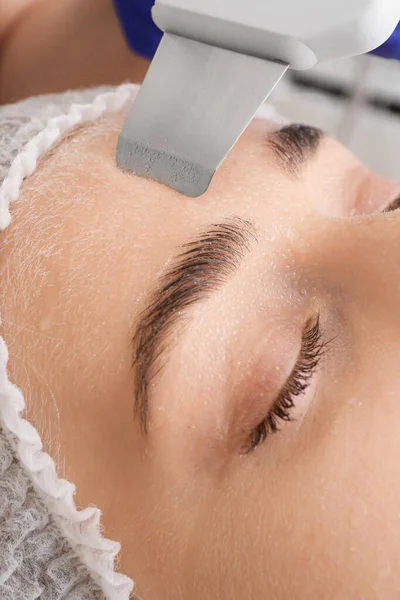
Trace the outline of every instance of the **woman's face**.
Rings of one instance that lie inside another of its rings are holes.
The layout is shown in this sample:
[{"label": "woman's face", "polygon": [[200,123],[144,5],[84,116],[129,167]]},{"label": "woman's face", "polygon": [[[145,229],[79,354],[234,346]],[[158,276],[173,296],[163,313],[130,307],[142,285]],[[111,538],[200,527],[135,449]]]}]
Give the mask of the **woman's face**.
[{"label": "woman's face", "polygon": [[106,536],[122,542],[121,570],[135,579],[137,596],[145,600],[191,600],[398,599],[400,591],[400,384],[398,360],[400,349],[400,222],[395,210],[400,187],[371,173],[338,143],[309,128],[292,127],[277,133],[274,124],[255,120],[222,165],[206,195],[192,200],[160,185],[122,173],[115,167],[115,148],[122,117],[76,133],[57,147],[25,185],[11,227],[3,234],[2,275],[6,279],[2,330],[10,349],[10,377],[25,391],[29,418],[39,429],[63,476],[77,483],[77,505],[96,504],[102,509]]}]

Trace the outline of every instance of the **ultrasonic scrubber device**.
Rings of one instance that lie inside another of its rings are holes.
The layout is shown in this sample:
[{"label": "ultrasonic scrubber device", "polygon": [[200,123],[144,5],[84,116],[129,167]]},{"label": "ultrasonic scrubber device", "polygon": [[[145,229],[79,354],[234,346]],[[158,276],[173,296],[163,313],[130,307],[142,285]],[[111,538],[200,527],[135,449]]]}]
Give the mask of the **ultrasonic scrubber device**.
[{"label": "ultrasonic scrubber device", "polygon": [[120,135],[117,148],[117,163],[119,167],[136,175],[158,181],[190,197],[200,196],[206,191],[218,167],[288,68],[303,70],[309,69],[321,61],[363,54],[379,47],[390,37],[400,20],[400,0],[156,0],[152,13],[153,19],[164,35]]}]

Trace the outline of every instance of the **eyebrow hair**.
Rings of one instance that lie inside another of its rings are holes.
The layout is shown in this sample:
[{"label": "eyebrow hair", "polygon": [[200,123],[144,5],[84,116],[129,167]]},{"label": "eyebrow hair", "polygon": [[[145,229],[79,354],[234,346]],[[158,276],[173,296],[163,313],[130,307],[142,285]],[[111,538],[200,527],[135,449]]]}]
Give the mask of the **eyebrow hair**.
[{"label": "eyebrow hair", "polygon": [[273,152],[278,163],[291,175],[298,176],[308,160],[315,155],[324,136],[324,132],[316,127],[300,124],[292,124],[282,128],[275,132],[268,134],[266,138],[267,145]]},{"label": "eyebrow hair", "polygon": [[[173,327],[183,321],[190,307],[207,298],[225,283],[238,267],[246,252],[250,251],[251,243],[257,240],[255,225],[236,216],[214,225],[181,247],[181,252],[155,283],[148,305],[139,317],[139,321],[132,338],[134,385],[134,413],[138,417],[142,432],[146,435],[148,430],[150,392],[156,378],[163,368],[167,354],[172,348],[176,338],[169,335]],[[307,125],[291,124],[267,135],[266,140],[267,145],[273,152],[278,163],[291,175],[297,176],[307,160],[315,154],[324,135],[322,130]]]},{"label": "eyebrow hair", "polygon": [[150,304],[141,314],[132,339],[134,380],[135,380],[134,399],[134,410],[144,434],[148,433],[149,393],[154,379],[162,369],[166,355],[173,345],[174,341],[169,335],[172,327],[182,320],[189,307],[202,300],[206,299],[229,279],[237,269],[245,254],[250,251],[252,242],[257,242],[255,226],[250,222],[235,216],[212,226],[181,247],[181,252],[157,281],[150,298]]}]

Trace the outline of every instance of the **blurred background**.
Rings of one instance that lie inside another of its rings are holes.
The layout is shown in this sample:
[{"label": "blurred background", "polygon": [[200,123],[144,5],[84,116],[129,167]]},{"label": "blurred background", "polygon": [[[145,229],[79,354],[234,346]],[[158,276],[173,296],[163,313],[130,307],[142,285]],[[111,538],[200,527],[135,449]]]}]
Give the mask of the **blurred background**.
[{"label": "blurred background", "polygon": [[281,114],[296,121],[309,123],[317,126],[334,135],[353,150],[365,163],[387,177],[400,179],[400,61],[388,60],[369,55],[350,59],[338,60],[320,65],[309,71],[291,71],[281,81],[270,98]]}]

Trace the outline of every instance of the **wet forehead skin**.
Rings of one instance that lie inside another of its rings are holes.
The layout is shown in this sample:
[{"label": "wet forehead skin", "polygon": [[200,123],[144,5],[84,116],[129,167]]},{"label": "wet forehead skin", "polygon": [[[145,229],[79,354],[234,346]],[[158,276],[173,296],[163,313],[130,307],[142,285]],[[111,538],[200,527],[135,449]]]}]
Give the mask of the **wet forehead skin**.
[{"label": "wet forehead skin", "polygon": [[[192,200],[154,183],[126,175],[115,168],[115,146],[122,120],[102,123],[65,141],[27,182],[15,208],[14,221],[3,236],[1,257],[3,288],[2,332],[10,347],[11,378],[25,391],[29,417],[43,434],[46,447],[56,459],[63,475],[77,484],[78,505],[97,504],[103,511],[107,536],[123,542],[121,569],[138,581],[138,593],[147,600],[162,598],[265,598],[266,592],[275,598],[395,598],[398,590],[399,555],[397,526],[399,410],[395,399],[399,388],[394,357],[398,355],[397,291],[387,284],[397,277],[395,215],[373,217],[398,190],[396,186],[369,173],[354,157],[333,140],[323,139],[317,152],[296,176],[287,173],[264,140],[272,125],[255,121],[219,170],[207,195]],[[134,379],[131,340],[134,328],[160,275],[185,243],[211,225],[233,217],[254,223],[258,241],[226,284],[199,307],[171,351],[152,399],[152,419],[147,438],[134,415]],[[270,391],[238,410],[235,397],[245,403],[247,395],[225,393],[237,385],[237,365],[258,348],[266,373],[278,367],[284,375],[296,358],[302,326],[318,310],[327,336],[335,339],[319,374],[299,428],[289,423],[250,456],[239,457],[231,423],[244,411],[251,422],[271,404]],[[389,291],[377,296],[384,280]]]}]

